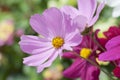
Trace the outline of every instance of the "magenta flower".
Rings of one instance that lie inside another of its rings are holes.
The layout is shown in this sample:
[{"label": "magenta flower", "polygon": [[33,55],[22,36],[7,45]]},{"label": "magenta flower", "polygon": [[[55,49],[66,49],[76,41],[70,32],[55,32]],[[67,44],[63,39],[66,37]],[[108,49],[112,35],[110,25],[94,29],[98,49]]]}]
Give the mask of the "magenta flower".
[{"label": "magenta flower", "polygon": [[[71,52],[68,52],[64,53],[63,57],[66,58],[70,58],[74,60],[73,64],[69,67],[63,72],[64,76],[70,78],[74,79],[75,78],[80,78],[82,80],[99,80],[99,76],[100,70],[95,66],[83,59],[79,57],[74,55],[75,54]],[[96,55],[95,57],[96,53],[96,51],[98,48],[97,46],[90,37],[91,36],[86,35],[88,36],[84,36],[81,44],[78,46],[74,48],[74,51],[79,54],[81,51],[82,50],[85,48],[87,49],[91,49],[92,51],[88,58],[95,62],[96,63],[95,59]],[[85,52],[84,54],[86,54]]]},{"label": "magenta flower", "polygon": [[89,27],[93,25],[94,23],[95,25],[95,23],[99,17],[99,15],[101,11],[104,7],[104,2],[102,3],[97,7],[97,0],[78,0],[78,11],[76,8],[69,6],[65,6],[61,8],[61,12],[62,11],[66,14],[71,16],[72,20],[73,19],[79,15],[80,16],[84,17],[87,21],[86,26]]},{"label": "magenta flower", "polygon": [[113,73],[116,77],[120,78],[120,67],[115,67],[114,71],[113,69]]},{"label": "magenta flower", "polygon": [[114,61],[117,66],[116,67],[113,71],[113,73],[116,77],[120,78],[120,72],[119,74],[120,68],[120,56],[119,52],[120,54],[119,48],[120,50],[120,44],[119,46],[120,42],[119,43],[120,35],[120,28],[116,26],[111,26],[113,27],[110,27],[108,31],[104,32],[104,34],[106,38],[99,39],[100,43],[102,43],[102,46],[106,48],[107,50],[104,52],[100,54],[98,59],[100,60],[107,61]]},{"label": "magenta flower", "polygon": [[33,15],[30,19],[30,23],[32,27],[35,31],[41,35],[41,37],[36,36],[24,35],[21,37],[20,46],[23,51],[31,55],[30,57],[24,58],[24,59],[23,63],[29,66],[33,66],[37,67],[37,72],[41,72],[44,68],[49,67],[57,57],[59,54],[60,56],[62,55],[62,51],[63,49],[72,50],[71,46],[76,46],[81,42],[82,38],[78,31],[75,27],[75,26],[71,24],[71,20],[70,19],[67,15],[63,15],[61,11],[56,8],[51,8],[46,10],[45,10],[42,15],[37,14]]},{"label": "magenta flower", "polygon": [[118,48],[120,43],[119,40],[120,32],[120,28],[116,26],[111,26],[108,31],[104,32],[104,34],[106,38],[100,39],[99,40],[100,42],[103,46],[104,48],[104,45],[107,50],[106,52],[100,54],[99,59],[102,60],[108,61],[111,60],[109,61],[117,60],[116,62],[119,66],[120,63],[117,57],[119,57],[119,53],[118,52],[116,53],[117,52],[112,52],[113,50],[120,51],[116,49]]},{"label": "magenta flower", "polygon": [[112,61],[120,59],[120,40],[119,42],[120,38],[120,34],[119,36],[114,37],[107,42],[105,46],[105,48],[108,50],[104,52],[99,55],[99,60]]},{"label": "magenta flower", "polygon": [[98,40],[103,47],[105,47],[105,45],[108,41],[114,37],[118,36],[119,34],[120,36],[120,27],[114,26],[112,26],[108,29],[109,30],[102,33],[104,34],[106,38],[99,38]]}]

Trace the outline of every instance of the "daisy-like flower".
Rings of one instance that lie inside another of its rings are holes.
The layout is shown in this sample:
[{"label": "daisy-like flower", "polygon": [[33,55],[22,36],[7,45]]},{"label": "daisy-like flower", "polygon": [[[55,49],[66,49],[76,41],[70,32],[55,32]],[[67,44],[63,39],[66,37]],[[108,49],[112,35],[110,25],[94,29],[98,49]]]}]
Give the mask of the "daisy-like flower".
[{"label": "daisy-like flower", "polygon": [[[79,57],[74,55],[74,53],[70,52],[68,52],[64,53],[63,57],[65,58],[69,58],[74,60],[73,64],[63,72],[64,76],[70,78],[74,79],[76,78],[80,78],[82,80],[99,80],[99,78],[100,70],[98,68],[87,61],[85,60],[87,58],[88,59],[92,60],[93,62],[97,63],[95,60],[96,55],[96,51],[98,48],[98,47],[93,41],[89,35],[85,36],[84,36],[81,44],[78,46],[74,48],[74,51],[79,54],[80,52],[80,55],[82,58]],[[83,58],[84,58],[85,58],[84,60]]]},{"label": "daisy-like flower", "polygon": [[62,11],[66,14],[71,16],[71,17],[73,20],[76,16],[77,18],[78,16],[80,22],[82,20],[79,18],[78,15],[84,17],[84,19],[88,20],[87,21],[86,26],[89,27],[93,25],[94,23],[95,25],[95,23],[99,17],[99,15],[101,11],[104,7],[104,2],[102,3],[97,7],[97,0],[78,0],[78,11],[76,8],[69,6],[65,6],[61,8],[61,12]]},{"label": "daisy-like flower", "polygon": [[24,35],[21,37],[21,41],[19,42],[21,49],[25,52],[29,54],[31,54],[31,56],[29,57],[24,58],[24,59],[23,63],[29,66],[33,66],[37,67],[37,72],[41,72],[44,68],[49,67],[57,57],[58,55],[62,56],[62,51],[63,49],[72,50],[71,46],[75,46],[77,45],[81,42],[82,38],[79,32],[75,27],[75,26],[71,24],[71,22],[70,18],[66,15],[62,14],[62,12],[56,8],[52,8],[45,10],[42,15],[37,14],[33,15],[30,19],[30,24],[34,30],[42,36],[42,37],[26,35]]}]

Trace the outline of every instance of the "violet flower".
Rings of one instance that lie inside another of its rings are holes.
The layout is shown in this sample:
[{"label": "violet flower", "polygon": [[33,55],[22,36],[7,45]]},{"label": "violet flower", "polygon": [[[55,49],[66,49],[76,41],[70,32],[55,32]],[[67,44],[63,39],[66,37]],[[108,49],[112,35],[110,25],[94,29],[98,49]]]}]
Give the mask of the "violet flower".
[{"label": "violet flower", "polygon": [[99,17],[101,11],[104,7],[105,4],[103,3],[105,2],[101,3],[100,4],[97,8],[97,0],[78,0],[78,11],[76,8],[69,6],[65,6],[61,8],[61,12],[62,11],[66,14],[71,16],[72,20],[73,19],[78,16],[78,15],[83,17],[87,20],[86,27],[89,27],[93,25],[94,23],[95,25],[95,23]]},{"label": "violet flower", "polygon": [[57,57],[58,55],[62,56],[63,55],[62,52],[63,49],[72,50],[71,46],[77,46],[82,40],[82,38],[80,34],[74,25],[71,24],[71,20],[70,19],[67,15],[63,15],[61,11],[56,8],[52,8],[45,10],[42,15],[38,14],[33,15],[30,19],[30,23],[32,27],[36,32],[42,36],[42,37],[26,35],[24,35],[21,37],[21,41],[19,43],[22,50],[27,53],[32,55],[30,57],[24,58],[24,59],[23,63],[29,66],[33,66],[37,67],[37,72],[41,72],[44,68],[49,67]]},{"label": "violet flower", "polygon": [[[70,58],[74,60],[73,64],[69,67],[63,72],[64,76],[70,78],[74,79],[75,78],[81,78],[81,80],[99,80],[99,76],[100,70],[95,66],[85,60],[84,59],[74,55],[74,53],[70,52],[65,52],[63,56],[65,58]],[[88,57],[89,59],[96,63],[95,59],[96,55],[95,57],[96,53],[96,51],[98,48],[96,44],[94,42],[89,35],[85,36],[84,36],[81,44],[78,46],[74,48],[74,51],[79,54],[79,51],[80,53],[83,49],[87,48],[85,49],[90,49],[92,50],[90,55]],[[88,53],[83,53],[86,54]]]}]

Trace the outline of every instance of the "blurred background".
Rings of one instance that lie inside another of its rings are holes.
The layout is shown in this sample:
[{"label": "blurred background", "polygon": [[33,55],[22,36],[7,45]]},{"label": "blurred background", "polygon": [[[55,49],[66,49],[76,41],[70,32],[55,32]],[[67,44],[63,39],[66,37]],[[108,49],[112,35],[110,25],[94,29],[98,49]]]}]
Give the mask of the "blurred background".
[{"label": "blurred background", "polygon": [[[76,7],[77,7],[77,3],[76,0],[0,0],[0,80],[71,80],[66,78],[62,75],[62,71],[70,65],[72,61],[71,60],[63,59],[62,60],[58,59],[55,61],[51,67],[46,69],[41,73],[39,74],[37,73],[35,68],[34,67],[30,67],[23,65],[22,61],[24,60],[21,58],[28,56],[28,55],[22,52],[18,44],[21,35],[26,34],[33,35],[37,35],[31,28],[29,24],[29,22],[30,16],[36,13],[42,14],[41,13],[47,8],[53,7],[57,7],[59,8],[64,5],[70,5]],[[108,6],[110,5],[106,6],[102,12],[98,21],[95,25],[94,29],[101,29],[101,32],[106,30],[111,26],[119,26],[120,22],[120,17],[118,16],[114,18],[114,15],[112,18],[112,14],[114,7]],[[104,75],[104,80],[106,80],[108,80],[106,76],[106,79],[105,79],[105,75],[102,72],[100,76],[101,77],[103,77]],[[100,79],[102,80],[102,78]]]}]

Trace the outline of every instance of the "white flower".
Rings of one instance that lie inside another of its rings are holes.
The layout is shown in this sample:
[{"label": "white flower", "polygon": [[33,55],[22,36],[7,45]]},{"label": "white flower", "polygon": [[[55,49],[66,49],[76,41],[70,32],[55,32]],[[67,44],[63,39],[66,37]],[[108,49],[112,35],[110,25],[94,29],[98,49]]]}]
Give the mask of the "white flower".
[{"label": "white flower", "polygon": [[[106,0],[107,5],[113,8],[112,16],[115,17],[119,17],[120,15],[120,0]],[[97,1],[102,1],[100,0],[99,0]]]}]

